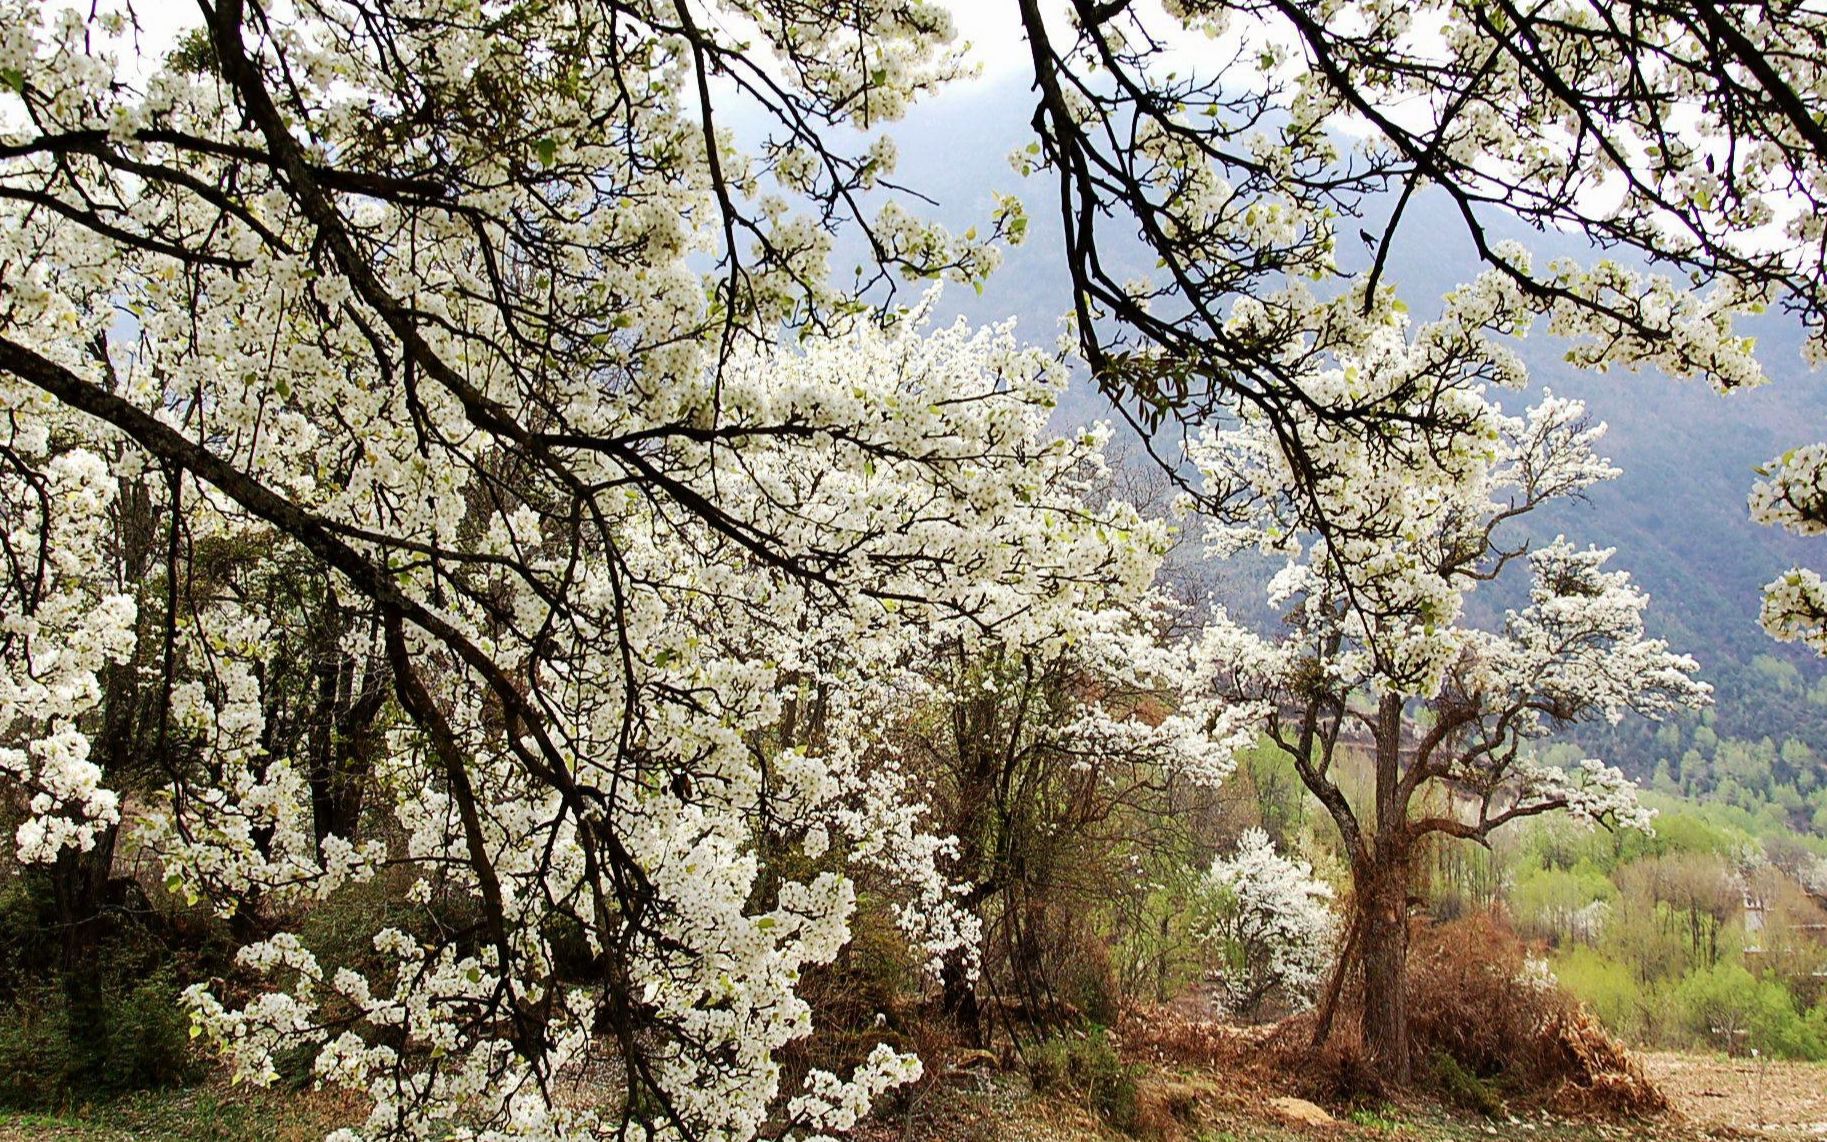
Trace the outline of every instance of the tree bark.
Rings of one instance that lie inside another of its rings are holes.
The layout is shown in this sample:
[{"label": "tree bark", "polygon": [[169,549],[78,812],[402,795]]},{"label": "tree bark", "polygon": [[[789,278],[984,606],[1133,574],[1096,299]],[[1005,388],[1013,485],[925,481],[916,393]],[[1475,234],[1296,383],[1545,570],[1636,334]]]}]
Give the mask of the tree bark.
[{"label": "tree bark", "polygon": [[1361,1032],[1373,1069],[1385,1080],[1402,1086],[1410,1080],[1406,982],[1408,935],[1407,903],[1410,874],[1407,829],[1407,799],[1401,783],[1402,698],[1392,694],[1380,698],[1376,726],[1376,834],[1359,860],[1354,863],[1354,879],[1361,921],[1364,992]]},{"label": "tree bark", "polygon": [[[964,773],[954,824],[959,843],[957,867],[965,877],[974,883],[961,903],[982,922],[983,906],[996,887],[988,878],[993,875],[988,866],[986,838],[988,798],[994,794],[986,775],[975,768]],[[969,950],[960,948],[950,954],[941,971],[941,1009],[967,1046],[982,1046],[981,1013],[977,999],[976,984],[969,971]]]},{"label": "tree bark", "polygon": [[1400,1085],[1409,1082],[1410,1072],[1406,971],[1408,944],[1407,893],[1407,867],[1399,852],[1378,853],[1369,866],[1354,875],[1360,913],[1364,991],[1361,1024],[1362,1039],[1374,1070],[1384,1079]]},{"label": "tree bark", "polygon": [[97,832],[94,846],[85,852],[71,847],[62,848],[48,872],[57,919],[61,931],[60,966],[67,980],[72,981],[91,975],[97,952],[107,928],[107,909],[118,828],[110,827]]},{"label": "tree bark", "polygon": [[948,959],[941,972],[941,1004],[943,1013],[953,1025],[965,1047],[983,1047],[981,1014],[976,993],[975,981],[969,976],[963,952],[956,952]]}]

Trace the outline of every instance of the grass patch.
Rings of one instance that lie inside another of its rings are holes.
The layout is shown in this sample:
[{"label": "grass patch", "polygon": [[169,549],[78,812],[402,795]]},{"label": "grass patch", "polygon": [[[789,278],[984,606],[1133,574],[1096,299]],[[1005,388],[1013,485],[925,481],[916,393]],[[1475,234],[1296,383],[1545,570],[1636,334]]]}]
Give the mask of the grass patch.
[{"label": "grass patch", "polygon": [[273,1142],[314,1142],[332,1130],[359,1119],[361,1113],[347,1101],[324,1094],[229,1090],[214,1085],[174,1091],[145,1091],[76,1105],[54,1112],[0,1112],[0,1142],[44,1139],[65,1142],[112,1142],[127,1139],[143,1142],[243,1142],[248,1139],[269,1139]]}]

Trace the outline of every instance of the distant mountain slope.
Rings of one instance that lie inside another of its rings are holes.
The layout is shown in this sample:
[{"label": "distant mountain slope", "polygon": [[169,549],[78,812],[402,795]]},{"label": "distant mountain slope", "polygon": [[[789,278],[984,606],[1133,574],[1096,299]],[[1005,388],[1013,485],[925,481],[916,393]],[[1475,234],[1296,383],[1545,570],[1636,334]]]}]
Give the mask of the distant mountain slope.
[{"label": "distant mountain slope", "polygon": [[[1718,731],[1729,737],[1798,736],[1827,757],[1827,730],[1816,707],[1767,695],[1769,671],[1757,669],[1759,657],[1790,663],[1799,673],[1798,694],[1827,672],[1817,658],[1771,641],[1756,624],[1761,586],[1797,562],[1827,565],[1827,544],[1797,540],[1751,522],[1745,504],[1756,466],[1791,447],[1827,436],[1827,379],[1809,375],[1799,355],[1800,333],[1778,315],[1757,328],[1770,386],[1729,396],[1651,373],[1586,374],[1562,363],[1563,345],[1541,334],[1521,346],[1534,371],[1534,392],[1496,395],[1517,411],[1545,387],[1586,400],[1594,416],[1611,425],[1605,449],[1625,474],[1593,491],[1589,504],[1564,506],[1538,523],[1538,530],[1618,549],[1614,564],[1630,570],[1652,595],[1651,628],[1696,657],[1719,690]],[[938,216],[959,227],[988,218],[995,191],[1021,194],[1032,218],[1027,245],[1012,251],[980,297],[953,286],[942,300],[940,314],[985,322],[1017,317],[1022,337],[1049,344],[1070,301],[1049,175],[1020,179],[1007,157],[1028,142],[1032,99],[1018,84],[956,90],[915,113],[895,131],[902,159],[896,179],[936,199]],[[1386,273],[1421,320],[1443,294],[1477,270],[1458,221],[1429,223],[1443,216],[1424,197],[1412,204]],[[1617,734],[1587,734],[1633,770],[1646,775],[1655,766],[1652,727],[1626,726]],[[1109,404],[1088,383],[1077,386],[1059,414],[1063,425],[1113,416]],[[1515,590],[1489,591],[1476,608],[1487,622],[1520,599]],[[1219,573],[1213,580],[1221,595],[1253,590],[1253,577]],[[1537,245],[1578,252],[1568,239],[1523,235]],[[1254,600],[1233,598],[1247,612]],[[1138,254],[1137,271],[1152,265]]]}]

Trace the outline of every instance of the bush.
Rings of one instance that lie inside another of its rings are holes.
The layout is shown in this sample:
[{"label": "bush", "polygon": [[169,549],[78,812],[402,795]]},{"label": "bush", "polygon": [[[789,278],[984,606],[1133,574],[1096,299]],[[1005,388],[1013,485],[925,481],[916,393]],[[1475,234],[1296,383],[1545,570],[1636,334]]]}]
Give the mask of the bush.
[{"label": "bush", "polygon": [[951,1027],[947,1022],[919,1011],[916,1002],[922,979],[921,965],[896,926],[887,899],[863,892],[852,922],[852,937],[830,964],[808,966],[798,989],[811,1008],[812,1033],[789,1042],[777,1050],[774,1057],[781,1067],[781,1090],[797,1091],[813,1068],[848,1075],[880,1043],[918,1054],[925,1064],[925,1075],[913,1088],[896,1088],[886,1096],[889,1106],[937,1080],[943,1068],[936,1063],[948,1050]]},{"label": "bush", "polygon": [[1121,990],[1108,946],[1097,938],[1082,933],[1068,948],[1076,947],[1076,953],[1059,956],[1056,971],[1058,993],[1069,1007],[1094,1023],[1107,1026],[1113,1024],[1120,1018],[1122,1003]]},{"label": "bush", "polygon": [[1655,1043],[1663,1040],[1670,1020],[1668,998],[1662,984],[1641,982],[1628,964],[1595,949],[1577,948],[1556,958],[1553,971],[1568,992],[1584,1004],[1611,1031],[1634,1043]]},{"label": "bush", "polygon": [[1435,1052],[1429,1060],[1430,1076],[1436,1088],[1451,1102],[1466,1109],[1474,1110],[1493,1120],[1506,1116],[1507,1110],[1502,1097],[1491,1082],[1472,1073],[1447,1054]]},{"label": "bush", "polygon": [[1675,987],[1674,998],[1685,1024],[1696,1042],[1719,1047],[1731,1054],[1744,1054],[1753,1049],[1782,1058],[1813,1060],[1827,1058],[1827,1042],[1823,1041],[1821,1019],[1810,1019],[1798,1010],[1786,987],[1776,978],[1758,978],[1738,964],[1725,962],[1692,971]]},{"label": "bush", "polygon": [[18,991],[10,1003],[0,1010],[0,1105],[13,1109],[39,1109],[61,1105],[79,1085],[83,1068],[71,1030],[67,1004],[59,988],[43,986]]},{"label": "bush", "polygon": [[1571,1000],[1551,981],[1532,973],[1524,947],[1500,917],[1487,911],[1444,924],[1419,927],[1412,938],[1408,976],[1410,1028],[1414,1053],[1420,1060],[1442,1055],[1480,1079],[1506,1075],[1517,1081],[1530,1081],[1540,1061],[1535,1057],[1536,1031],[1551,1017],[1571,1007]]},{"label": "bush", "polygon": [[1215,859],[1207,876],[1210,916],[1208,939],[1220,960],[1213,973],[1223,989],[1227,1008],[1238,1017],[1253,1021],[1267,1008],[1281,1012],[1305,1010],[1322,980],[1333,953],[1338,924],[1330,906],[1332,887],[1315,877],[1309,864],[1279,855],[1264,830],[1246,829],[1233,854]]},{"label": "bush", "polygon": [[[1465,1078],[1481,1080],[1518,1095],[1631,1112],[1660,1111],[1667,1103],[1625,1051],[1527,951],[1498,913],[1482,913],[1451,923],[1420,928],[1413,937],[1408,970],[1411,1048],[1417,1058],[1450,1060],[1448,1096],[1466,1093]],[[1444,1065],[1436,1062],[1436,1078]]]},{"label": "bush", "polygon": [[161,970],[136,984],[110,982],[90,994],[72,996],[68,987],[50,984],[21,989],[0,1012],[0,1105],[18,1109],[42,1109],[63,1106],[80,1097],[182,1085],[195,1077],[199,1069],[188,1043],[189,1020],[177,998],[180,989],[170,970]]},{"label": "bush", "polygon": [[76,968],[65,970],[60,930],[46,877],[27,873],[0,886],[0,1106],[23,1110],[54,1108],[81,1098],[178,1085],[195,1077],[199,1068],[189,1046],[189,1018],[178,998],[182,986],[179,959],[170,948],[169,932],[151,927],[144,910],[112,909],[105,913]]},{"label": "bush", "polygon": [[1106,1028],[1094,1025],[1082,1033],[1069,1033],[1039,1041],[1025,1049],[1023,1056],[1032,1084],[1037,1092],[1069,1093],[1082,1096],[1093,1111],[1111,1127],[1132,1134],[1138,1125],[1138,1077],[1143,1068],[1122,1062]]}]

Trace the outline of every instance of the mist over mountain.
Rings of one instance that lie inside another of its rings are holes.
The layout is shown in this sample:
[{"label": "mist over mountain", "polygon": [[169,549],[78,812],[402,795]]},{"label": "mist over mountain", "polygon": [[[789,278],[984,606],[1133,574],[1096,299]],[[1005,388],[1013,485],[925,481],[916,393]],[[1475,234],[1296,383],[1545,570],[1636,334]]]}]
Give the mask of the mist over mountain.
[{"label": "mist over mountain", "polygon": [[[1757,624],[1761,587],[1796,563],[1819,562],[1824,547],[1752,522],[1745,503],[1758,467],[1785,450],[1818,438],[1827,419],[1827,387],[1801,360],[1801,329],[1778,312],[1753,326],[1769,385],[1724,396],[1704,384],[1670,379],[1654,371],[1591,373],[1564,363],[1566,343],[1539,331],[1518,345],[1533,374],[1528,391],[1496,394],[1508,411],[1519,412],[1545,389],[1585,400],[1592,416],[1610,426],[1602,449],[1624,473],[1591,491],[1588,502],[1559,505],[1531,523],[1540,539],[1561,532],[1578,542],[1616,548],[1613,565],[1629,570],[1652,597],[1650,630],[1696,658],[1717,691],[1716,708],[1701,717],[1724,737],[1798,739],[1827,757],[1827,717],[1807,696],[1827,674],[1819,658],[1771,640]],[[1045,172],[1023,180],[1008,159],[1031,138],[1032,95],[1017,81],[959,87],[917,110],[894,131],[901,154],[895,181],[933,199],[932,213],[956,228],[986,223],[998,192],[1020,194],[1031,218],[1026,244],[1013,249],[980,295],[952,285],[939,302],[935,321],[962,316],[980,324],[1015,317],[1020,338],[1050,345],[1070,304],[1053,177]],[[1442,198],[1420,195],[1410,204],[1384,272],[1420,322],[1436,312],[1442,295],[1478,272],[1462,222]],[[1653,725],[1628,718],[1622,727],[1585,732],[1582,742],[1646,777],[1658,762]],[[1211,568],[1208,585],[1221,603],[1245,615],[1260,612],[1258,568]],[[1096,387],[1080,377],[1059,412],[1061,427],[1099,419],[1122,421]],[[1490,623],[1523,600],[1524,581],[1516,578],[1473,596],[1473,620]],[[1574,237],[1529,233],[1515,223],[1492,232],[1525,238],[1538,252],[1593,256]],[[1371,254],[1351,239],[1340,242],[1347,268],[1367,265]],[[1135,273],[1153,269],[1137,249]]]}]

